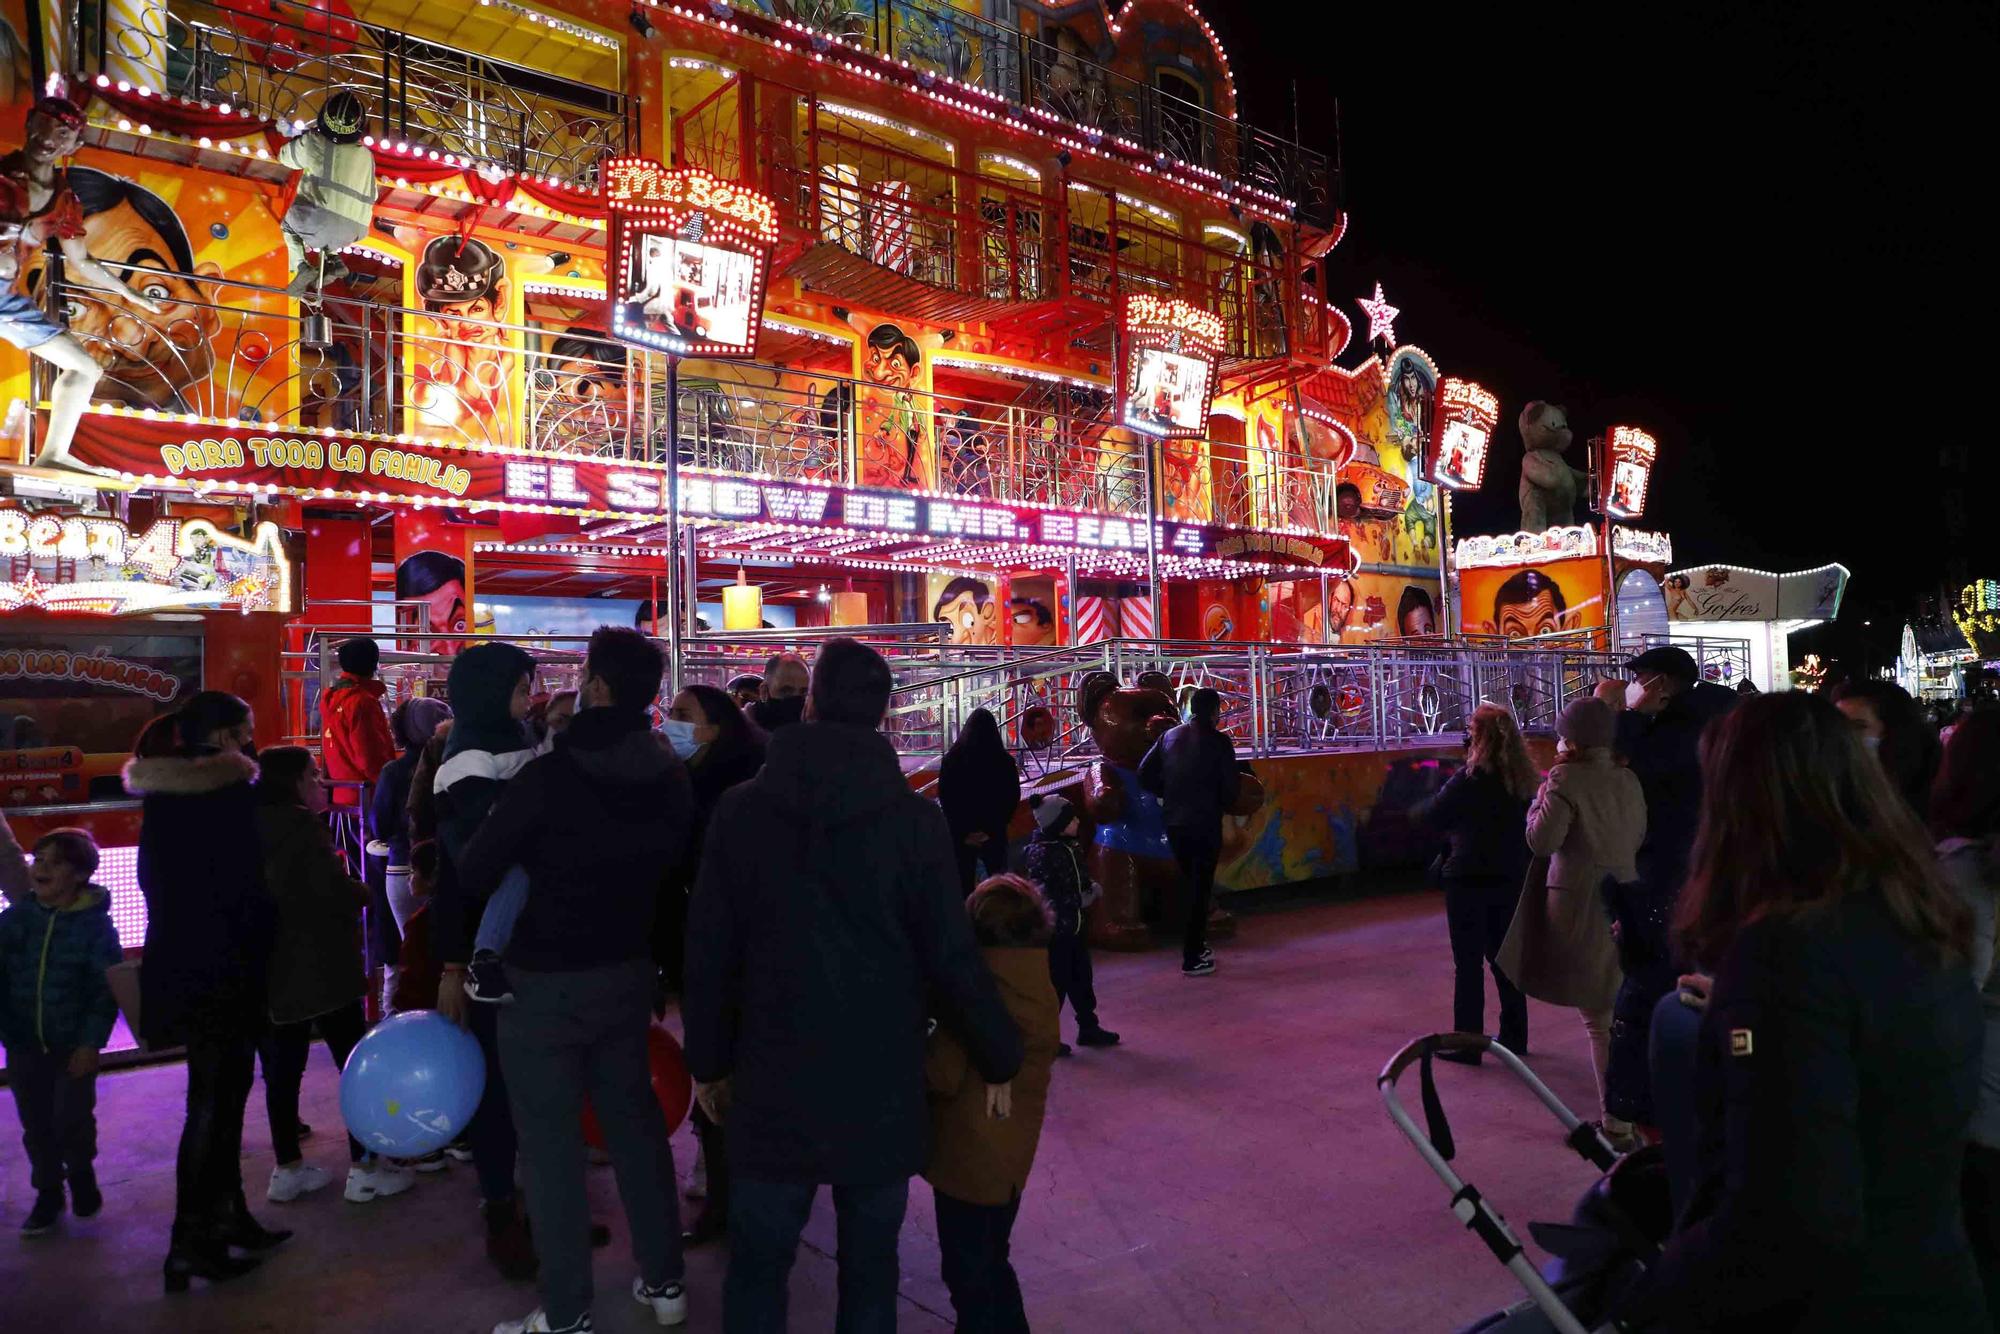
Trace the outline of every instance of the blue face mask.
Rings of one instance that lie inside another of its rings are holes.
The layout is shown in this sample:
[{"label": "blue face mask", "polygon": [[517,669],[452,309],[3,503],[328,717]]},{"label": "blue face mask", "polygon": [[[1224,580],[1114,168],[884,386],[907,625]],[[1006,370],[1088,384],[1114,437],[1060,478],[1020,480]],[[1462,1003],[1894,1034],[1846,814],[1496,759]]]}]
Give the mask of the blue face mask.
[{"label": "blue face mask", "polygon": [[697,725],[689,721],[668,718],[661,724],[661,732],[667,739],[678,757],[686,761],[700,748],[700,743],[696,738]]}]

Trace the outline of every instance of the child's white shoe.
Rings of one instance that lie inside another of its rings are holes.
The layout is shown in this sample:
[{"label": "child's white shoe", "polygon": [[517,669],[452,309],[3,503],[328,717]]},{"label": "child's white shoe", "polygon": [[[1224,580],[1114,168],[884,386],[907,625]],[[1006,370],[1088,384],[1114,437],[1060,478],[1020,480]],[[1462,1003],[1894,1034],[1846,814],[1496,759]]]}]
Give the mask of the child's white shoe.
[{"label": "child's white shoe", "polygon": [[676,1282],[664,1284],[656,1289],[647,1287],[642,1277],[634,1279],[632,1289],[634,1299],[642,1305],[650,1308],[658,1324],[662,1326],[677,1326],[686,1323],[689,1313],[688,1299],[683,1284]]},{"label": "child's white shoe", "polygon": [[345,1199],[350,1202],[367,1202],[377,1198],[397,1195],[409,1190],[416,1184],[414,1174],[379,1157],[373,1157],[350,1167],[344,1193]]},{"label": "child's white shoe", "polygon": [[326,1186],[331,1179],[328,1173],[315,1166],[302,1162],[273,1167],[267,1191],[267,1200],[273,1203],[286,1203]]}]

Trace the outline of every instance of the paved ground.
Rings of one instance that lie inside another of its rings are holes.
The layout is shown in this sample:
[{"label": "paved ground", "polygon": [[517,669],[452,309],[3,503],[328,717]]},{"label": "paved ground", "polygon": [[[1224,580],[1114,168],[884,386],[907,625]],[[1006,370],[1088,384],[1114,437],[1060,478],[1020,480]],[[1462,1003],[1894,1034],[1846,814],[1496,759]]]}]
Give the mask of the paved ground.
[{"label": "paved ground", "polygon": [[[1126,1045],[1060,1063],[1041,1151],[1016,1230],[1015,1257],[1036,1330],[1078,1332],[1449,1330],[1520,1296],[1510,1280],[1446,1213],[1444,1192],[1387,1119],[1373,1081],[1383,1061],[1404,1040],[1448,1019],[1449,964],[1438,896],[1412,895],[1297,908],[1248,918],[1211,979],[1183,980],[1170,953],[1099,958],[1103,1013]],[[33,1242],[12,1235],[29,1197],[11,1100],[0,1112],[0,1304],[7,1329],[174,1331],[335,1330],[481,1331],[534,1305],[533,1289],[502,1284],[483,1262],[470,1169],[455,1168],[399,1198],[356,1207],[330,1190],[285,1207],[260,1202],[271,1160],[260,1095],[253,1095],[244,1167],[260,1215],[299,1234],[254,1276],[168,1301],[159,1289],[183,1081],[177,1066],[108,1075],[100,1084],[105,1214]],[[1518,1084],[1491,1064],[1478,1070],[1439,1066],[1439,1084],[1461,1145],[1460,1168],[1515,1221],[1566,1216],[1589,1171],[1558,1143],[1554,1124]],[[903,1236],[902,1331],[949,1329],[927,1186],[917,1183]],[[1535,1008],[1535,1067],[1580,1111],[1591,1083],[1584,1035],[1572,1013]],[[794,1275],[793,1328],[831,1329],[833,1220],[823,1195]],[[598,1258],[599,1330],[653,1328],[623,1294],[631,1275],[609,1170],[596,1171],[591,1188],[618,1237]],[[344,1165],[334,1074],[319,1051],[306,1085],[305,1117],[319,1128],[307,1157],[332,1171]],[[695,1330],[718,1329],[723,1251],[706,1248],[689,1256]],[[684,1171],[692,1148],[683,1130],[675,1148]]]}]

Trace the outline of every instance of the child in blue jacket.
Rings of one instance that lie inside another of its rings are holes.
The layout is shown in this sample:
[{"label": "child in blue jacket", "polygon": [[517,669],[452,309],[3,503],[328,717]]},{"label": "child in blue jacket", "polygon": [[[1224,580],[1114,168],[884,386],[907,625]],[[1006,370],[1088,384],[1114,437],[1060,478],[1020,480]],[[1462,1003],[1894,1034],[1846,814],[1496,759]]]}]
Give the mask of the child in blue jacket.
[{"label": "child in blue jacket", "polygon": [[9,1082],[23,1132],[36,1199],[21,1229],[25,1237],[52,1231],[63,1210],[65,1179],[71,1208],[80,1219],[95,1215],[103,1204],[92,1167],[96,1153],[95,1086],[99,1054],[115,1025],[117,1008],[104,973],[123,956],[110,915],[110,894],[90,881],[99,863],[99,850],[86,832],[67,828],[48,833],[35,844],[29,878],[31,896],[0,912],[0,1041],[6,1048]]}]

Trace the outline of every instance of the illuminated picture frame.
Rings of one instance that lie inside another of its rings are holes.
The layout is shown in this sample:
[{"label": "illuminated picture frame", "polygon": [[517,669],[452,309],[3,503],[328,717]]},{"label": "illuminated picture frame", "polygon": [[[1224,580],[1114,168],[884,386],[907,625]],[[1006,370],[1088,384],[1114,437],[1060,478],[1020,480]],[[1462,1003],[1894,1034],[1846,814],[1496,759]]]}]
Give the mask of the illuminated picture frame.
[{"label": "illuminated picture frame", "polygon": [[1482,485],[1490,451],[1492,434],[1499,420],[1499,403],[1497,397],[1476,383],[1456,377],[1446,377],[1438,381],[1432,427],[1426,446],[1425,479],[1452,490],[1478,490]]},{"label": "illuminated picture frame", "polygon": [[1640,428],[1631,426],[1615,426],[1607,433],[1601,508],[1611,518],[1631,520],[1643,516],[1647,503],[1651,474],[1657,451],[1657,438]]},{"label": "illuminated picture frame", "polygon": [[772,250],[778,238],[775,205],[768,197],[697,168],[670,169],[651,159],[619,158],[607,165],[605,195],[610,224],[607,288],[611,335],[620,341],[677,356],[734,358],[753,355],[761,324]]},{"label": "illuminated picture frame", "polygon": [[220,530],[207,520],[160,519],[138,535],[113,518],[0,508],[0,562],[28,564],[23,576],[0,581],[0,612],[23,610],[111,616],[178,610],[292,611],[292,569],[280,529],[269,521],[258,525],[248,540]]},{"label": "illuminated picture frame", "polygon": [[1205,438],[1227,332],[1223,317],[1180,300],[1134,294],[1124,297],[1121,313],[1122,353],[1119,368],[1118,396],[1121,420],[1126,427],[1160,438]]}]

